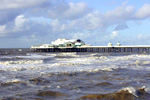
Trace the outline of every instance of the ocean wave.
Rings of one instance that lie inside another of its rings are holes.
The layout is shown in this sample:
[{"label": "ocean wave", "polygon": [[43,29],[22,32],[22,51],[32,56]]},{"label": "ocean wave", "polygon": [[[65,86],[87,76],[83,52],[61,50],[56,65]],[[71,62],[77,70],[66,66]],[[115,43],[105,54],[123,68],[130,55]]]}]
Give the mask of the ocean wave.
[{"label": "ocean wave", "polygon": [[106,61],[107,57],[103,56],[99,57],[87,57],[73,58],[56,58],[55,60],[66,63],[78,63],[89,64],[98,63],[102,63]]},{"label": "ocean wave", "polygon": [[150,59],[150,56],[148,55],[136,54],[132,54],[134,55],[130,55],[116,56],[109,56],[109,60],[108,58],[107,61],[126,61],[137,60],[141,60],[142,59],[143,60]]},{"label": "ocean wave", "polygon": [[43,63],[43,60],[20,60],[18,61],[8,61],[0,62],[0,64],[5,65],[18,64],[39,64]]},{"label": "ocean wave", "polygon": [[[150,65],[150,61],[146,60],[146,61],[141,58],[138,58],[136,57],[140,55],[133,55],[115,56],[106,56],[98,54],[94,53],[96,54],[83,55],[79,55],[81,57],[63,58],[55,58],[55,59],[51,61],[50,57],[61,55],[69,56],[72,55],[76,55],[78,56],[78,54],[74,53],[56,53],[52,54],[46,53],[42,53],[44,54],[27,54],[27,56],[17,56],[15,57],[22,58],[31,58],[29,59],[20,59],[13,61],[14,60],[8,61],[0,61],[1,66],[2,64],[1,69],[3,66],[3,70],[10,70],[21,71],[27,69],[32,70],[32,71],[37,69],[37,70],[41,71],[42,70],[49,69],[50,72],[54,71],[55,72],[76,72],[74,71],[81,72],[85,71],[88,72],[107,71],[113,71],[119,68],[127,69],[144,70],[150,70],[150,67],[148,66],[142,66],[145,65]],[[32,59],[33,58],[35,59]]]},{"label": "ocean wave", "polygon": [[146,54],[137,54],[134,56],[142,58],[149,58],[150,60],[150,55],[148,54],[144,55]]},{"label": "ocean wave", "polygon": [[[136,94],[136,89],[132,87],[126,87],[122,89],[117,92],[126,91],[127,91],[131,94],[132,94],[137,97],[138,97],[137,92]],[[143,89],[144,89],[144,88],[143,87]]]},{"label": "ocean wave", "polygon": [[0,61],[11,61],[24,60],[37,60],[50,59],[54,58],[54,56],[49,56],[37,54],[29,54],[31,55],[27,54],[29,55],[20,55],[14,56],[16,55],[10,56],[2,56],[0,57]]},{"label": "ocean wave", "polygon": [[68,53],[61,53],[53,54],[55,58],[71,58],[74,57],[72,58],[76,57],[80,57],[80,55],[79,55],[75,52],[72,52]]},{"label": "ocean wave", "polygon": [[21,81],[22,80],[14,79],[14,80],[1,83],[0,82],[0,87],[2,87],[13,86],[15,84],[21,84],[26,83]]},{"label": "ocean wave", "polygon": [[136,60],[132,63],[130,64],[132,65],[150,65],[150,61],[140,60]]},{"label": "ocean wave", "polygon": [[65,97],[69,97],[68,96],[67,94],[55,91],[39,91],[36,95],[40,97],[47,97],[55,99],[60,99],[65,96]]},{"label": "ocean wave", "polygon": [[35,54],[37,55],[25,56],[17,56],[18,58],[27,59],[42,59],[53,58],[55,56],[51,56],[39,55]]},{"label": "ocean wave", "polygon": [[135,88],[131,87],[127,87],[120,90],[114,93],[102,94],[89,94],[81,97],[77,100],[90,100],[92,99],[97,100],[137,100],[135,99],[142,100],[147,100],[147,98],[150,98],[150,94],[145,90],[145,86],[144,86],[141,88],[136,90]]},{"label": "ocean wave", "polygon": [[148,92],[148,88],[147,88],[144,86],[140,87],[142,88],[136,89],[132,87],[127,87],[123,88],[117,92],[123,91],[127,91],[133,95],[138,98],[139,97],[143,95],[144,96],[146,94],[148,94],[150,98],[150,94]]},{"label": "ocean wave", "polygon": [[58,67],[59,66],[75,66],[83,64],[84,63],[56,63]]}]

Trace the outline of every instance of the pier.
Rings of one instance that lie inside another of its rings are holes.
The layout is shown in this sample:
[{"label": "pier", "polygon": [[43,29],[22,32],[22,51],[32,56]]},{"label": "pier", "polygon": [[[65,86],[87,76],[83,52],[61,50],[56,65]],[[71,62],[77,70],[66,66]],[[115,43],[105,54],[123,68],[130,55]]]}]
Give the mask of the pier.
[{"label": "pier", "polygon": [[150,46],[87,46],[85,47],[58,47],[42,48],[31,48],[31,52],[88,52],[103,53],[150,53]]},{"label": "pier", "polygon": [[104,53],[150,53],[150,45],[131,45],[123,46],[119,43],[121,42],[117,42],[116,46],[113,46],[113,45],[110,41],[107,46],[92,46],[87,44],[83,41],[79,39],[57,39],[56,41],[52,41],[51,44],[47,44],[35,45],[31,46],[31,52],[87,52]]}]

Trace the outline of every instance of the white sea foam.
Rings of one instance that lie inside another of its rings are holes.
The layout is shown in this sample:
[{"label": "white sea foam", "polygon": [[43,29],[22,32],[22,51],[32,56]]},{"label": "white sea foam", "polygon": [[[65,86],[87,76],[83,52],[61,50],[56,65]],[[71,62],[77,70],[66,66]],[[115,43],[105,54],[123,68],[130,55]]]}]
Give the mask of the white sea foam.
[{"label": "white sea foam", "polygon": [[[1,67],[2,69],[7,70],[21,71],[24,70],[42,70],[49,69],[50,72],[61,72],[66,71],[66,72],[85,71],[100,71],[98,70],[113,71],[114,69],[123,68],[139,70],[150,70],[150,67],[148,66],[144,66],[143,68],[143,65],[150,64],[150,62],[149,60],[145,60],[146,58],[144,57],[150,57],[146,55],[132,55],[114,56],[107,56],[96,54],[84,55],[79,55],[75,53],[58,53],[52,54],[46,53],[44,54],[28,54],[25,56],[17,56],[15,57],[24,58],[30,58],[30,60],[28,59],[22,59],[14,61],[0,61]],[[47,58],[54,57],[57,56],[63,56],[61,57],[56,57],[54,61],[55,62],[51,62],[45,63],[44,59]],[[75,57],[72,58],[68,57],[68,58],[65,56],[70,56],[70,55]],[[64,56],[66,57],[63,57]],[[31,59],[32,58],[34,59]]]},{"label": "white sea foam", "polygon": [[[40,70],[49,69],[50,73],[51,71],[58,72],[62,72],[64,71],[69,72],[73,72],[77,71],[78,72],[85,71],[89,71],[89,72],[102,70],[109,71],[113,71],[113,70],[118,68],[115,61],[116,58],[115,57],[111,57],[109,58],[105,56],[98,56],[94,54],[88,55],[84,55],[80,57],[70,58],[56,58],[55,61],[57,62],[53,63],[51,62],[47,64],[42,61],[44,60],[40,60],[42,56],[44,59],[44,54],[42,55],[35,54],[31,56],[33,57],[31,58],[35,58],[35,60],[26,60],[10,61],[0,62],[0,64],[7,65],[9,66],[5,67],[7,66],[4,66],[5,70],[7,67],[7,70],[19,71],[20,70],[28,70],[26,69],[33,70]],[[59,54],[54,54],[57,55],[66,55],[64,56],[71,55],[77,55],[73,53],[61,53]],[[113,64],[112,66],[112,62],[109,62],[108,58],[109,60],[114,59]],[[48,53],[46,57],[48,57],[49,54]],[[29,56],[30,55],[26,56],[29,57]]]},{"label": "white sea foam", "polygon": [[137,97],[138,97],[136,93],[136,89],[132,87],[126,87],[122,89],[117,92],[123,91],[121,90],[127,91]]},{"label": "white sea foam", "polygon": [[79,57],[81,56],[76,54],[78,53],[74,52],[69,52],[71,53],[59,53],[54,55],[57,57]]},{"label": "white sea foam", "polygon": [[136,89],[132,87],[126,87],[118,91],[119,92],[123,90],[123,91],[127,91],[137,97],[138,97],[138,95],[137,91],[140,90],[145,90],[142,92],[146,91],[144,92],[148,92],[149,89],[145,87],[147,86],[142,86],[141,88]]},{"label": "white sea foam", "polygon": [[141,60],[137,60],[132,64],[139,65],[143,65],[150,64],[150,61]]},{"label": "white sea foam", "polygon": [[49,56],[43,55],[39,55],[35,54],[37,55],[25,56],[15,56],[19,58],[30,59],[42,59],[51,58],[55,56]]},{"label": "white sea foam", "polygon": [[6,82],[13,82],[11,83],[17,82],[21,82],[21,80],[19,79],[13,79],[9,81]]},{"label": "white sea foam", "polygon": [[26,59],[30,60],[28,59],[33,60],[41,60],[55,57],[53,55],[39,54],[32,54],[28,53],[27,55],[23,55],[13,56],[7,56],[9,55],[5,56],[0,56],[0,59],[2,59],[6,61],[17,60],[22,60]]},{"label": "white sea foam", "polygon": [[6,65],[15,64],[39,64],[43,63],[43,60],[20,60],[18,61],[10,61],[0,62],[0,64]]}]

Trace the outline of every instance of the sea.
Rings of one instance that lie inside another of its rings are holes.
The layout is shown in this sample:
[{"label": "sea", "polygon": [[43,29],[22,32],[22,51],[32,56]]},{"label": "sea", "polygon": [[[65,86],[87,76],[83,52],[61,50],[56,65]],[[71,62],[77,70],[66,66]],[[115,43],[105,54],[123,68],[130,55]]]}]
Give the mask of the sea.
[{"label": "sea", "polygon": [[0,100],[150,100],[150,54],[144,53],[78,53],[74,52],[66,53],[44,53],[30,52],[30,49],[22,49],[16,48],[14,49],[0,49]]}]

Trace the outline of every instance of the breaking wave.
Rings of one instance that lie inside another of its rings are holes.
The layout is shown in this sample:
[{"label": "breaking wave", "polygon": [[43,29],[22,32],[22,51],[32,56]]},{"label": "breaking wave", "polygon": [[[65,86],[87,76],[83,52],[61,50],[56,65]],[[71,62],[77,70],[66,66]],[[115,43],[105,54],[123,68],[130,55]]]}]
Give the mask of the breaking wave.
[{"label": "breaking wave", "polygon": [[92,100],[90,99],[99,100],[148,100],[149,97],[150,99],[150,94],[145,90],[145,86],[141,88],[136,90],[135,88],[131,87],[127,87],[120,90],[114,93],[102,94],[89,94],[81,97],[77,100]]},{"label": "breaking wave", "polygon": [[18,61],[10,61],[0,62],[0,64],[6,65],[17,64],[39,64],[43,63],[43,60],[20,60]]}]

